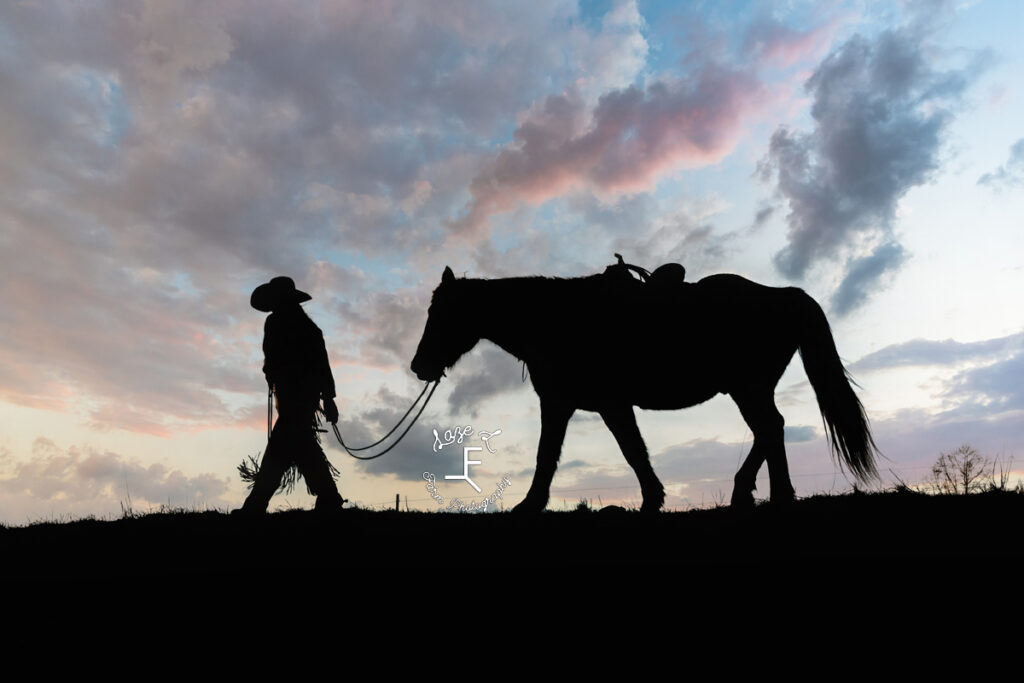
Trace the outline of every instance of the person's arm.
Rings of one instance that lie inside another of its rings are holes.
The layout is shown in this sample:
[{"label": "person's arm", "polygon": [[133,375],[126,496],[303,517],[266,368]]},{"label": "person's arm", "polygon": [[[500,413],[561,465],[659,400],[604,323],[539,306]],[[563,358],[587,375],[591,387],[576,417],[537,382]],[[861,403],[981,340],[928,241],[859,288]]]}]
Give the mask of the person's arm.
[{"label": "person's arm", "polygon": [[272,313],[265,321],[263,346],[264,356],[263,372],[265,376],[268,386],[272,388],[275,384],[276,366],[279,361],[277,349],[277,338],[275,321]]},{"label": "person's arm", "polygon": [[324,414],[327,421],[333,424],[337,423],[340,414],[334,401],[335,394],[335,384],[326,349],[326,345],[321,331],[319,353],[320,357],[321,393],[324,409]]}]

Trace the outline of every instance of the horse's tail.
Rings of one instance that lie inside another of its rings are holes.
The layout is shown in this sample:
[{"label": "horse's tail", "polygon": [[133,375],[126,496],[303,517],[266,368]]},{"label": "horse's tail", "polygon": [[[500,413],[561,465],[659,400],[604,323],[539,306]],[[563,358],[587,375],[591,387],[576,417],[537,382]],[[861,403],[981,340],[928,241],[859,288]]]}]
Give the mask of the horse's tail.
[{"label": "horse's tail", "polygon": [[859,481],[866,483],[878,478],[875,459],[878,450],[872,437],[866,413],[851,384],[852,380],[840,360],[828,322],[822,309],[812,298],[801,290],[795,290],[799,293],[801,310],[799,348],[806,373],[815,392],[833,453],[844,463]]}]

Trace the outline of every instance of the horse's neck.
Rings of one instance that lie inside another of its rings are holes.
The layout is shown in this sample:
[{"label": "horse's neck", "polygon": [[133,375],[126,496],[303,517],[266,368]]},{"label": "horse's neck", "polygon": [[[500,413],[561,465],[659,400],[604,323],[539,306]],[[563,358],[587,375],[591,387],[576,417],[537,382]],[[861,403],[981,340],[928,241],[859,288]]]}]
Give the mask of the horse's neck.
[{"label": "horse's neck", "polygon": [[537,308],[551,304],[553,282],[540,278],[510,278],[506,279],[467,281],[471,309],[475,314],[481,338],[491,341],[521,360],[529,360],[532,351],[535,347],[538,332],[532,324]]}]

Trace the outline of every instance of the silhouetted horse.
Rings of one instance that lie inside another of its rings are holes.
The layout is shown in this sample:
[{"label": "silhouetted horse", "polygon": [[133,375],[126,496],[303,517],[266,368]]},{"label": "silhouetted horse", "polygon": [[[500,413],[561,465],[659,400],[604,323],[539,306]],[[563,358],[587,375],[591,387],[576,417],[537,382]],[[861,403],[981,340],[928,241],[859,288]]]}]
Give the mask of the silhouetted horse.
[{"label": "silhouetted horse", "polygon": [[815,392],[833,450],[861,482],[875,478],[875,449],[864,410],[852,388],[836,350],[828,322],[820,306],[801,289],[765,287],[735,275],[713,275],[697,282],[655,287],[629,277],[612,277],[608,274],[570,279],[535,277],[499,279],[457,279],[446,266],[439,287],[434,291],[428,320],[410,369],[422,380],[436,380],[482,338],[488,339],[526,363],[541,405],[542,428],[533,483],[516,511],[544,510],[569,420],[576,409],[599,412],[639,479],[643,496],[642,511],[658,511],[664,502],[664,489],[652,468],[632,408],[669,410],[690,407],[725,392],[733,398],[754,435],[753,447],[735,477],[732,505],[752,505],[757,471],[768,460],[772,501],[791,500],[794,495],[784,449],[784,421],[774,403],[774,389],[795,352],[800,350],[806,372]]}]

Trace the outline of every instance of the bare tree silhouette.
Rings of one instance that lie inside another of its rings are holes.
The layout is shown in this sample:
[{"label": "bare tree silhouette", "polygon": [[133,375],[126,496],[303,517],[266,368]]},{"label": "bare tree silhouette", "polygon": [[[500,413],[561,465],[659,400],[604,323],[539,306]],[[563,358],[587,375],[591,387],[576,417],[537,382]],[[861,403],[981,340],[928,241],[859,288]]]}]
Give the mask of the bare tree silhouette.
[{"label": "bare tree silhouette", "polygon": [[969,444],[963,444],[955,450],[941,453],[931,472],[931,486],[938,493],[963,495],[983,491],[987,489],[994,473],[995,463],[984,456]]}]

